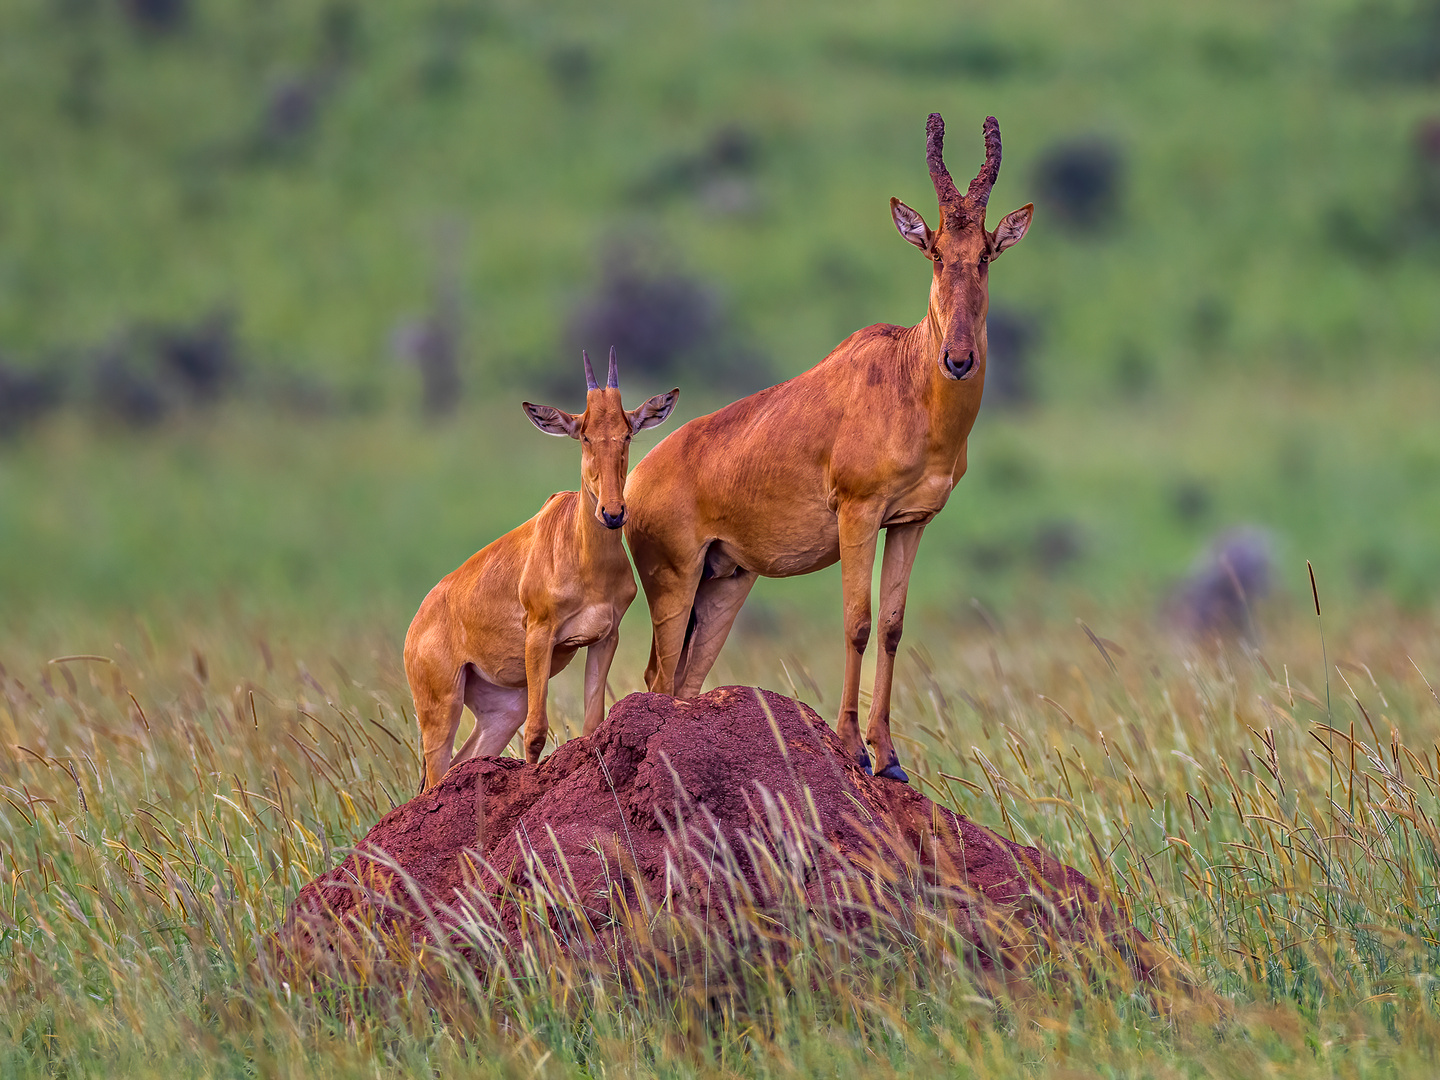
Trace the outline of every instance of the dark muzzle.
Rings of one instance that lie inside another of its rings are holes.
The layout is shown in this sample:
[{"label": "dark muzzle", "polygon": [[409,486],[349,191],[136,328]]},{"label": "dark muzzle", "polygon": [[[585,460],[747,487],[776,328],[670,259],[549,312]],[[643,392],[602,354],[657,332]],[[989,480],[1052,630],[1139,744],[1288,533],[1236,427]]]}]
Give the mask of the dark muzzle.
[{"label": "dark muzzle", "polygon": [[970,378],[974,373],[977,367],[977,362],[974,350],[970,349],[962,356],[957,352],[953,355],[950,349],[946,348],[942,356],[941,365],[947,377],[953,380],[964,380]]},{"label": "dark muzzle", "polygon": [[624,523],[626,514],[623,508],[619,513],[613,514],[603,509],[600,514],[601,520],[605,527],[612,530],[620,528]]}]

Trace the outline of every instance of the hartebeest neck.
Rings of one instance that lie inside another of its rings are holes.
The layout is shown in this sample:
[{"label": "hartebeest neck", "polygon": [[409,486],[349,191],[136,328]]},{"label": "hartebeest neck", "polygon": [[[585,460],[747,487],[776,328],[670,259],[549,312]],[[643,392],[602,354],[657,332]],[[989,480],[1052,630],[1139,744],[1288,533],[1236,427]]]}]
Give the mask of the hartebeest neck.
[{"label": "hartebeest neck", "polygon": [[[978,411],[984,380],[984,364],[982,358],[974,375],[969,379],[957,380],[946,377],[941,362],[952,314],[941,310],[933,298],[925,318],[900,336],[897,342],[901,363],[913,373],[914,383],[930,417],[929,429],[931,440],[938,445],[959,447],[968,436]],[[983,321],[971,331],[976,339],[983,333]],[[978,339],[975,343],[977,354],[982,354]]]},{"label": "hartebeest neck", "polygon": [[574,525],[575,550],[580,562],[586,565],[613,560],[617,554],[624,558],[622,529],[608,529],[600,523],[597,517],[598,499],[581,483]]}]

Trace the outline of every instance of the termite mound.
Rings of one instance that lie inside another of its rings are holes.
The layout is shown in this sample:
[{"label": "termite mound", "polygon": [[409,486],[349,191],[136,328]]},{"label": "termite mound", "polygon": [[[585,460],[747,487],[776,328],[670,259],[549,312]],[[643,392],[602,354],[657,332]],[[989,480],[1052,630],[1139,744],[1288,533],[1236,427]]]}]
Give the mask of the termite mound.
[{"label": "termite mound", "polygon": [[[620,701],[591,736],[568,741],[535,766],[507,758],[475,758],[453,767],[438,786],[388,813],[341,864],[303,888],[280,937],[292,951],[332,953],[362,925],[367,939],[422,941],[448,937],[480,966],[540,933],[554,950],[610,956],[681,940],[729,952],[758,943],[757,928],[813,920],[872,945],[928,908],[947,922],[974,968],[1016,974],[1057,953],[1125,966],[1144,980],[1167,962],[1086,876],[1036,848],[1015,843],[932,801],[909,785],[867,776],[848,758],[836,734],[808,706],[772,692],[730,685],[690,700],[639,692]],[[804,940],[769,935],[767,948],[793,949]]]}]

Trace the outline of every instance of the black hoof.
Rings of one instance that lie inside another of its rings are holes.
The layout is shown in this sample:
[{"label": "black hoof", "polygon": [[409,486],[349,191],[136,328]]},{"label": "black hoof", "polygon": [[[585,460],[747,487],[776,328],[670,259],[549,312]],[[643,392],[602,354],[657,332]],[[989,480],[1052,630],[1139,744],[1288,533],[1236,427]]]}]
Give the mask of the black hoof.
[{"label": "black hoof", "polygon": [[881,771],[877,775],[880,777],[898,781],[902,783],[909,783],[909,777],[898,763],[893,763]]},{"label": "black hoof", "polygon": [[867,751],[862,748],[856,756],[855,761],[866,775],[873,775],[871,759]]}]

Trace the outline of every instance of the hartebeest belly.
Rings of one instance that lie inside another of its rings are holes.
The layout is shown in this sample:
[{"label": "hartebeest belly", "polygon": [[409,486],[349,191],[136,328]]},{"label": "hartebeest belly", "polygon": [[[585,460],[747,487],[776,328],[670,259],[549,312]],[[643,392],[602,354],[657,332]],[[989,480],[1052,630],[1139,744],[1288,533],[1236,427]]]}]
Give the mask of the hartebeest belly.
[{"label": "hartebeest belly", "polygon": [[943,161],[943,121],[933,113],[927,124],[927,160],[941,209],[940,228],[932,231],[917,212],[892,198],[890,211],[898,231],[933,263],[927,318],[912,328],[881,324],[856,332],[810,371],[682,426],[641,461],[626,486],[632,516],[626,532],[652,616],[652,651],[646,674],[650,690],[689,696],[697,694],[757,576],[785,577],[841,563],[846,661],[837,730],[858,762],[871,767],[858,724],[860,664],[871,633],[871,589],[878,533],[887,530],[881,573],[880,654],[865,741],[875,749],[878,774],[905,780],[889,733],[890,695],[910,573],[924,527],[943,508],[965,468],[967,441],[980,404],[984,378],[989,263],[1028,229],[1032,207],[1009,213],[992,233],[985,228],[985,207],[1000,164],[1000,137],[994,118],[985,120],[986,161],[964,197],[957,191]]}]

